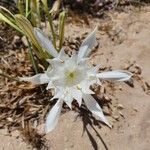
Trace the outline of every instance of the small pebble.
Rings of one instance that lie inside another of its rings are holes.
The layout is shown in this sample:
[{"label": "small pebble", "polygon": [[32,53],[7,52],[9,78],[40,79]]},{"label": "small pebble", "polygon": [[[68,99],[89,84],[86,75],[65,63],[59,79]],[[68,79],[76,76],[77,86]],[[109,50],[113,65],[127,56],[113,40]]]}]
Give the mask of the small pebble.
[{"label": "small pebble", "polygon": [[114,119],[118,121],[119,120],[119,116],[115,116],[117,115],[113,116]]},{"label": "small pebble", "polygon": [[28,47],[28,43],[26,37],[24,35],[21,39],[21,40],[26,47]]},{"label": "small pebble", "polygon": [[125,118],[122,112],[119,111],[120,117],[121,115],[124,119]]},{"label": "small pebble", "polygon": [[118,104],[117,108],[121,110],[125,108],[124,107],[122,104]]}]

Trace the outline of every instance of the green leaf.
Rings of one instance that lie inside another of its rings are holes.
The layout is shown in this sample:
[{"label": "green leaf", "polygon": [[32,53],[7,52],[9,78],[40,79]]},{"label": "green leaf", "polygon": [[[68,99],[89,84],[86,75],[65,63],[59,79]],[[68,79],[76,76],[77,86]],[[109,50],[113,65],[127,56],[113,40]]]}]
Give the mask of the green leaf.
[{"label": "green leaf", "polygon": [[59,18],[59,50],[61,50],[64,40],[64,32],[65,26],[66,12],[64,11],[60,13]]},{"label": "green leaf", "polygon": [[24,15],[17,14],[16,16],[15,14],[15,19],[17,24],[19,27],[24,33],[31,41],[38,49],[41,49],[40,45],[39,45],[37,40],[36,39],[34,35],[33,28],[33,27],[28,19],[23,16]]},{"label": "green leaf", "polygon": [[34,35],[34,32],[33,27],[28,19],[26,18],[22,15],[18,15],[20,14],[16,15],[15,14],[15,19],[18,26],[28,38],[32,43],[32,44],[34,51],[38,58],[42,59],[46,59],[51,57],[47,54],[49,53],[44,52],[43,49],[39,44]]},{"label": "green leaf", "polygon": [[18,31],[22,33],[22,32],[16,24],[14,16],[10,11],[5,8],[1,6],[0,7],[0,21],[4,21],[5,22],[14,28]]}]

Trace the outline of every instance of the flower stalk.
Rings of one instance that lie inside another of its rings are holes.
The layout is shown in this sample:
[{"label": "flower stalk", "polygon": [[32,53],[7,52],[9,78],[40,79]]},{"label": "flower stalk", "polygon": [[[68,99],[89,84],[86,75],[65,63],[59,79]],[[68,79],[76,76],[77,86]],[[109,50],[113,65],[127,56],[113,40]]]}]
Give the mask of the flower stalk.
[{"label": "flower stalk", "polygon": [[52,19],[51,13],[50,15],[48,8],[47,1],[48,0],[44,0],[42,1],[43,3],[46,15],[47,16],[50,27],[51,32],[52,34],[52,38],[53,40],[52,41],[55,48],[56,48],[56,36],[54,30]]},{"label": "flower stalk", "polygon": [[28,46],[29,52],[28,50],[30,57],[31,61],[35,72],[36,74],[40,71],[38,71],[38,66],[34,58],[34,56],[32,50],[31,45],[28,39],[27,38]]},{"label": "flower stalk", "polygon": [[30,11],[29,10],[29,0],[26,0],[25,7],[25,16],[27,19]]}]

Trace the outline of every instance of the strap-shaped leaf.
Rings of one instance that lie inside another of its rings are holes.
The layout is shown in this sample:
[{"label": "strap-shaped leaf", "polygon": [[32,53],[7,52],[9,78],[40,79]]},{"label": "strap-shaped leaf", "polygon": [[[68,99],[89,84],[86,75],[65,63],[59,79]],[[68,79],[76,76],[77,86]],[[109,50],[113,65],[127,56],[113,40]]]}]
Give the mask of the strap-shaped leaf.
[{"label": "strap-shaped leaf", "polygon": [[43,58],[45,59],[50,58],[48,54],[49,53],[44,52],[42,48],[35,37],[34,34],[33,26],[31,24],[29,20],[22,15],[15,15],[15,19],[18,26],[29,39],[32,43],[37,49],[34,51],[39,58]]},{"label": "strap-shaped leaf", "polygon": [[64,34],[65,30],[64,32],[65,28],[65,23],[66,15],[65,11],[64,11],[60,13],[59,18],[59,52],[62,48],[62,47],[64,40]]},{"label": "strap-shaped leaf", "polygon": [[20,29],[22,29],[22,30],[26,36],[30,39],[35,46],[39,49],[41,48],[39,44],[38,43],[38,42],[34,36],[33,30],[33,26],[31,24],[28,19],[27,19],[22,15],[15,15],[15,18],[16,22]]},{"label": "strap-shaped leaf", "polygon": [[0,22],[1,20],[5,22],[14,28],[18,31],[22,33],[23,33],[16,24],[14,16],[10,11],[5,8],[1,6],[0,7]]}]

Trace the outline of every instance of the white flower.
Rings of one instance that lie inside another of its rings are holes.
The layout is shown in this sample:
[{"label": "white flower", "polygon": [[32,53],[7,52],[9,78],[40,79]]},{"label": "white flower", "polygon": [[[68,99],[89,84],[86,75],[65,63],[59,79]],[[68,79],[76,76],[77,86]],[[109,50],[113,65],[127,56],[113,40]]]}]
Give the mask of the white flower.
[{"label": "white flower", "polygon": [[87,57],[90,52],[96,41],[96,29],[84,40],[79,50],[78,54],[75,54],[70,57],[65,53],[63,49],[58,53],[55,49],[52,44],[44,34],[39,29],[35,29],[34,32],[37,39],[43,48],[53,56],[56,58],[47,61],[51,64],[45,73],[38,74],[34,76],[30,77],[26,77],[20,78],[20,80],[32,82],[35,84],[43,84],[47,83],[48,84],[46,89],[54,89],[55,93],[53,99],[58,99],[57,103],[56,103],[48,114],[46,121],[45,128],[46,133],[53,130],[57,124],[60,114],[63,102],[64,102],[71,108],[72,101],[75,99],[78,103],[80,107],[83,99],[88,109],[96,116],[102,121],[110,127],[111,126],[106,118],[103,113],[101,108],[94,98],[90,95],[95,93],[89,87],[95,83],[102,85],[101,84],[100,80],[108,80],[125,81],[130,79],[132,75],[131,73],[123,70],[111,71],[100,73],[98,71],[98,67],[93,67],[87,64]]}]

